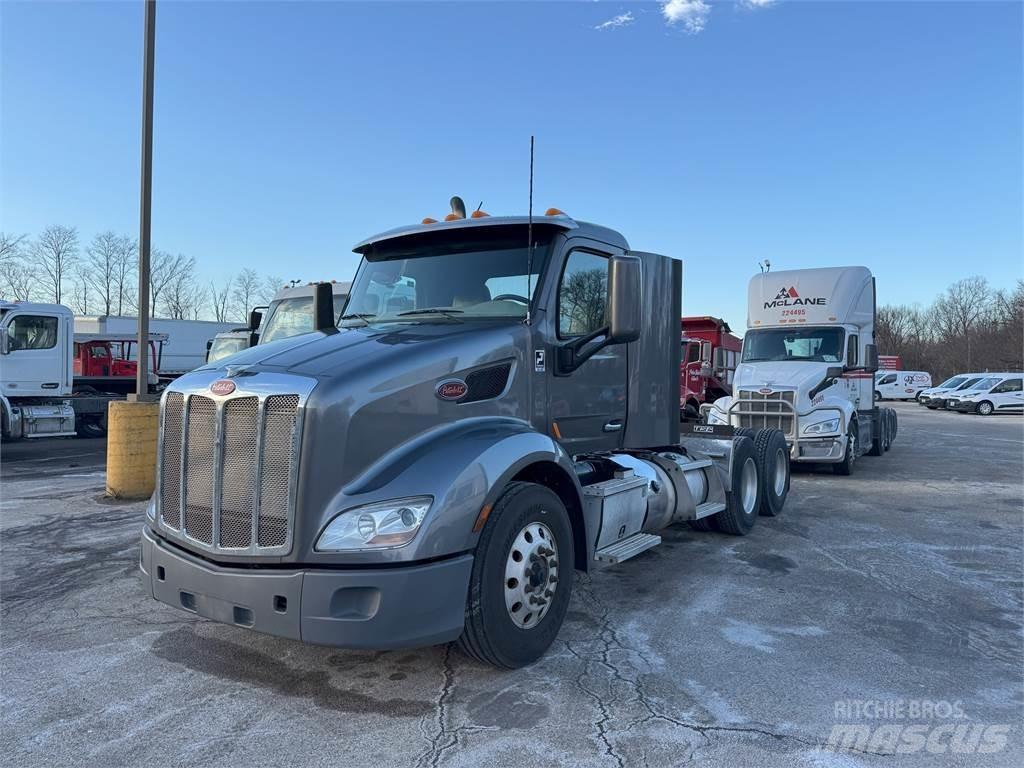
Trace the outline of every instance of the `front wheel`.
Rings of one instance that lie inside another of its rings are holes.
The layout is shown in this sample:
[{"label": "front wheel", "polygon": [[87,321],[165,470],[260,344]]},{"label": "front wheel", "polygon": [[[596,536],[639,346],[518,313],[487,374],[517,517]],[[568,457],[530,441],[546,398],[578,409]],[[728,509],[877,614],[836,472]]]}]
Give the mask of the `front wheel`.
[{"label": "front wheel", "polygon": [[565,507],[557,495],[545,486],[515,481],[509,485],[494,505],[479,539],[469,585],[464,630],[458,641],[459,648],[468,655],[493,666],[515,669],[534,662],[546,652],[558,633],[568,608],[574,578],[574,555],[572,529]]},{"label": "front wheel", "polygon": [[841,462],[832,465],[833,471],[836,475],[847,476],[851,475],[853,470],[853,465],[856,457],[857,439],[857,429],[855,424],[851,424],[847,433],[848,441],[844,457]]},{"label": "front wheel", "polygon": [[987,401],[983,401],[979,403],[976,410],[979,415],[986,416],[991,415],[994,409],[993,404]]}]

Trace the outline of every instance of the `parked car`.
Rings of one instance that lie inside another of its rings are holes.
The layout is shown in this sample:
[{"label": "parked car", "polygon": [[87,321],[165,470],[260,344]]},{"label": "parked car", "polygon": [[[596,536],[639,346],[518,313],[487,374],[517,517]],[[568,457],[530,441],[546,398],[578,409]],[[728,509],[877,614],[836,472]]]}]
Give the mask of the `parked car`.
[{"label": "parked car", "polygon": [[930,373],[923,371],[891,371],[879,370],[875,376],[874,400],[892,399],[909,400],[917,398],[923,390],[931,387],[932,383]]},{"label": "parked car", "polygon": [[953,394],[947,398],[946,408],[964,413],[971,412],[986,416],[996,412],[1024,412],[1024,374],[1018,373],[993,374],[983,379],[969,390]]},{"label": "parked car", "polygon": [[944,406],[944,401],[947,394],[961,388],[971,386],[986,375],[982,373],[962,373],[952,377],[936,387],[926,389],[919,393],[917,400],[921,404],[926,406],[930,409],[936,409]]}]

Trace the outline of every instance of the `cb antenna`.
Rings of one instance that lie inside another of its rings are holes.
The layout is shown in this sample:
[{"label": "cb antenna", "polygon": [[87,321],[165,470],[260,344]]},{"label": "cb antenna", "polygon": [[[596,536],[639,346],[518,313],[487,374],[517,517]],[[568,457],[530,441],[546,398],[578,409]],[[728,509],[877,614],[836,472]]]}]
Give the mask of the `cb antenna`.
[{"label": "cb antenna", "polygon": [[527,277],[528,283],[527,299],[528,298],[526,317],[526,326],[531,325],[532,290],[532,263],[533,253],[532,220],[533,181],[534,169],[534,136],[531,134],[530,141],[529,188],[528,221]]}]

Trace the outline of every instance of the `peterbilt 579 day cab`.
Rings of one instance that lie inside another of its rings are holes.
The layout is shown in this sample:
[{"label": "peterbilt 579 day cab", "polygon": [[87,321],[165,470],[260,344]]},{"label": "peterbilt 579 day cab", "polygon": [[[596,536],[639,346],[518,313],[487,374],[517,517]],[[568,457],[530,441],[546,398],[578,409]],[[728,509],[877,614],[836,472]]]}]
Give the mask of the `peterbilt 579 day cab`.
[{"label": "peterbilt 579 day cab", "polygon": [[467,654],[496,665],[515,668],[537,659],[555,638],[569,603],[575,571],[626,560],[660,544],[659,530],[678,521],[743,535],[762,514],[781,512],[789,482],[784,437],[772,429],[756,438],[732,439],[731,430],[695,424],[696,436],[679,437],[678,400],[681,263],[665,256],[631,251],[620,233],[551,211],[543,217],[460,217],[387,231],[354,247],[363,258],[339,329],[330,321],[310,333],[256,346],[174,381],[162,398],[157,489],[142,533],[141,562],[146,587],[155,599],[211,619],[311,643],[381,649],[458,641]]},{"label": "peterbilt 579 day cab", "polygon": [[831,463],[836,474],[850,475],[855,459],[862,454],[880,455],[889,447],[896,434],[896,414],[892,409],[876,407],[874,400],[874,374],[877,369],[877,351],[874,343],[875,283],[866,267],[841,267],[761,273],[751,279],[748,292],[748,320],[740,364],[735,373],[733,394],[703,408],[707,422],[713,424],[730,424],[740,428],[776,427],[785,433],[793,462]]}]

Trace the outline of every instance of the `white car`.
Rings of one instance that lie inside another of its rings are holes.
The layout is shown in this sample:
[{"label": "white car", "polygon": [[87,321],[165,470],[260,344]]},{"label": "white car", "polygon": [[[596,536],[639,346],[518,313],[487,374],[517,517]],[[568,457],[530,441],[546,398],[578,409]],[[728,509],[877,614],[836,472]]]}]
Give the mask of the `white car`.
[{"label": "white car", "polygon": [[964,373],[955,375],[938,386],[926,389],[920,392],[917,398],[919,403],[933,409],[943,407],[946,395],[961,388],[968,389],[987,374],[981,373]]},{"label": "white car", "polygon": [[874,400],[891,399],[909,400],[914,399],[924,390],[932,386],[931,376],[928,372],[920,371],[890,371],[877,371],[875,377]]},{"label": "white car", "polygon": [[964,413],[971,412],[986,416],[996,412],[1024,412],[1024,374],[1018,373],[992,374],[977,383],[972,389],[950,395],[946,401],[946,408]]}]

